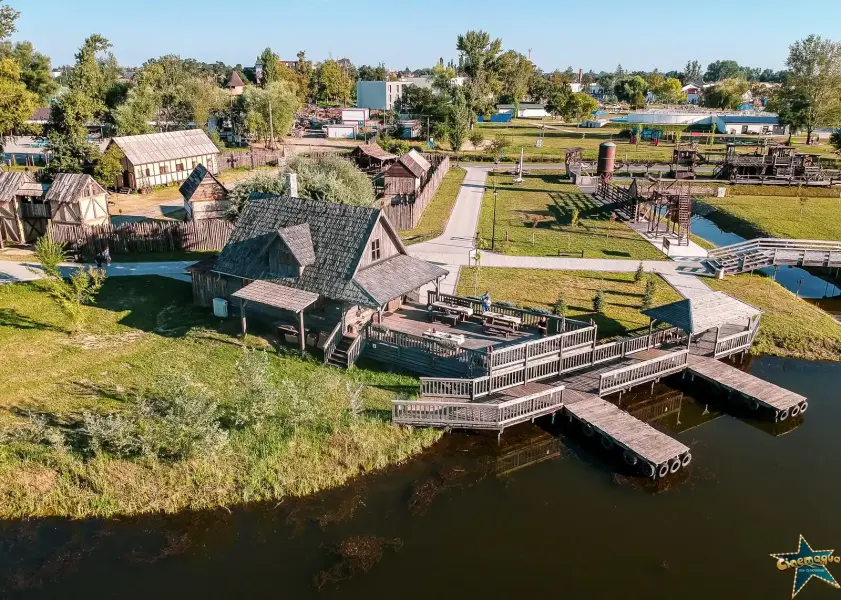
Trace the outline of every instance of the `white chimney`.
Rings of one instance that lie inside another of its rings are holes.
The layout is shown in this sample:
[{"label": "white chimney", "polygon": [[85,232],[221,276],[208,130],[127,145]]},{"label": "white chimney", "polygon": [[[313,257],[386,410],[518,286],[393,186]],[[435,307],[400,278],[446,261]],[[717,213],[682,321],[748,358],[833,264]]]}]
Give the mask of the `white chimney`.
[{"label": "white chimney", "polygon": [[290,197],[294,198],[298,198],[298,187],[297,174],[291,172],[286,174],[286,186]]}]

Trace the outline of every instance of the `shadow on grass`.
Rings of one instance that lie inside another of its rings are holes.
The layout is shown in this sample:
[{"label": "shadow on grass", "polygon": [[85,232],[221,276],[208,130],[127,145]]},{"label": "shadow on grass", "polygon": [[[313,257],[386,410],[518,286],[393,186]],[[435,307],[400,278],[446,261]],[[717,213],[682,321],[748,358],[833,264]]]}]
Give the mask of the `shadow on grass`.
[{"label": "shadow on grass", "polygon": [[630,258],[631,254],[629,252],[610,250],[604,249],[606,250],[602,250],[603,254],[611,256]]},{"label": "shadow on grass", "polygon": [[6,327],[23,330],[42,331],[51,330],[53,331],[66,332],[66,330],[31,318],[21,313],[15,309],[9,308],[0,308],[0,327]]}]

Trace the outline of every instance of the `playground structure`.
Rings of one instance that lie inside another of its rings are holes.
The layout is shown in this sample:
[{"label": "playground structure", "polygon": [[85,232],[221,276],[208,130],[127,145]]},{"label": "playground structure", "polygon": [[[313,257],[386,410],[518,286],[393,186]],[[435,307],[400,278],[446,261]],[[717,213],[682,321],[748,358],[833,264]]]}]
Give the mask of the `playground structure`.
[{"label": "playground structure", "polygon": [[733,182],[740,182],[744,183],[769,180],[809,183],[827,180],[827,172],[822,168],[819,155],[796,152],[795,147],[782,145],[772,146],[762,143],[753,144],[754,150],[749,154],[738,154],[736,144],[728,144],[724,160],[713,173],[714,179],[728,179]]}]

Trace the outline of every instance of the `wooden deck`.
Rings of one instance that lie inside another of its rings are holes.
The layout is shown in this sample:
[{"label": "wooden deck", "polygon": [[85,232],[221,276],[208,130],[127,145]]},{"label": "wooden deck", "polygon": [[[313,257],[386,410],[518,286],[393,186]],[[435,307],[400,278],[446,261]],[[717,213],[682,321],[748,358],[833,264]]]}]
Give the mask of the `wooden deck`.
[{"label": "wooden deck", "polygon": [[697,376],[721,386],[733,393],[737,393],[751,400],[755,400],[758,404],[775,410],[778,420],[783,420],[791,416],[796,416],[805,410],[808,405],[805,397],[758,378],[723,362],[711,358],[699,356],[691,356],[688,363],[688,370],[693,376]]},{"label": "wooden deck", "polygon": [[440,321],[431,322],[425,305],[415,304],[405,304],[397,311],[383,315],[382,324],[390,329],[418,336],[422,336],[425,331],[433,327],[438,331],[465,335],[465,341],[462,347],[467,349],[480,350],[492,346],[499,348],[539,338],[539,334],[535,329],[525,328],[506,337],[495,335],[488,335],[483,332],[482,324],[475,320],[470,320],[460,323],[455,327]]},{"label": "wooden deck", "polygon": [[585,433],[591,430],[597,432],[650,465],[650,475],[662,477],[677,471],[684,464],[691,460],[688,447],[597,396],[567,389],[565,393],[565,411],[583,424]]}]

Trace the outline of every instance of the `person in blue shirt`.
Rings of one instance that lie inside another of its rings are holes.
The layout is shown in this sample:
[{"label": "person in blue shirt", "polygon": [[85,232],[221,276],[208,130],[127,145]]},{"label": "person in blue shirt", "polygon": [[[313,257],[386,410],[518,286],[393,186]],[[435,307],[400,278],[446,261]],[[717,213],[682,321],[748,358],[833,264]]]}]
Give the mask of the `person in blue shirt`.
[{"label": "person in blue shirt", "polygon": [[492,302],[490,294],[486,291],[481,297],[482,309],[483,307],[483,312],[488,312],[491,310],[491,306]]}]

